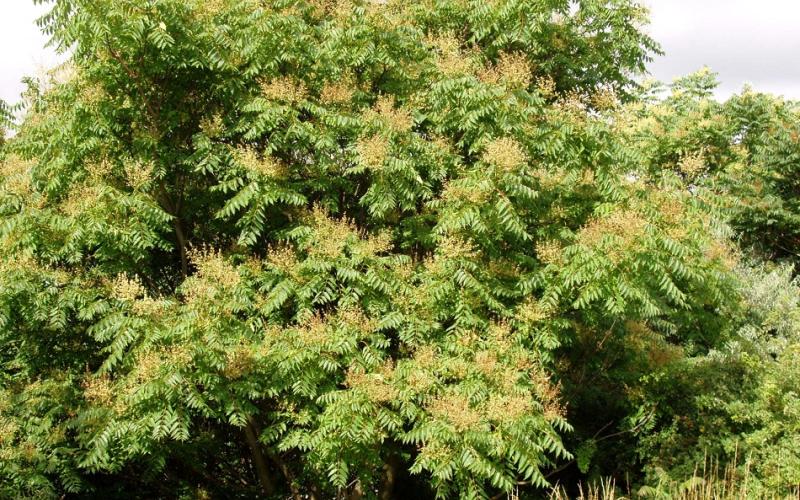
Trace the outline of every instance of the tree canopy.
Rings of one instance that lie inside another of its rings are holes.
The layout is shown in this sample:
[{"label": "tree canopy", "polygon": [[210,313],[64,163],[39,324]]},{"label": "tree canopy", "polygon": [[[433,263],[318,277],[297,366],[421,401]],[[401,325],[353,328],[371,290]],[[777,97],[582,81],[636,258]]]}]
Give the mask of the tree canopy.
[{"label": "tree canopy", "polygon": [[724,104],[713,100],[714,75],[706,70],[674,83],[665,95],[639,82],[649,60],[661,49],[646,33],[647,10],[631,0],[384,0],[54,0],[40,24],[70,59],[40,81],[30,81],[24,118],[0,153],[0,495],[31,497],[74,495],[209,498],[495,497],[518,489],[536,496],[553,484],[610,476],[652,489],[688,476],[707,451],[735,468],[746,453],[757,454],[754,480],[765,492],[786,493],[800,482],[798,397],[798,291],[791,268],[800,246],[800,214],[795,189],[800,143],[797,104],[747,90]]}]

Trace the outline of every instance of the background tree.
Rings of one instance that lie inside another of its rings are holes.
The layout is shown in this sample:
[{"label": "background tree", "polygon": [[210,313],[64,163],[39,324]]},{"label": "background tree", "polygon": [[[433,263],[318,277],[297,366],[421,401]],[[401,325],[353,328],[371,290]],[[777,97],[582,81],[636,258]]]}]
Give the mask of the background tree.
[{"label": "background tree", "polygon": [[6,140],[6,134],[8,126],[11,124],[12,118],[12,114],[10,106],[4,101],[0,99],[0,149],[5,144]]}]

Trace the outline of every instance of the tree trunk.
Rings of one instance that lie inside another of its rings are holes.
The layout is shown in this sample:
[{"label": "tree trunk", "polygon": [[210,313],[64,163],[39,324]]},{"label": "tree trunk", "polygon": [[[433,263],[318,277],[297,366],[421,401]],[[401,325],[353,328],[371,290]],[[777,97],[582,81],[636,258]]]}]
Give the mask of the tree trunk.
[{"label": "tree trunk", "polygon": [[360,500],[364,498],[364,494],[362,485],[360,481],[361,480],[357,480],[350,491],[346,493],[345,498],[348,500]]},{"label": "tree trunk", "polygon": [[261,444],[258,440],[258,435],[252,422],[248,421],[244,429],[247,441],[250,448],[254,466],[260,483],[265,496],[269,497],[274,493],[275,487],[262,450]]},{"label": "tree trunk", "polygon": [[175,232],[180,254],[182,277],[185,279],[188,275],[188,265],[187,246],[187,242],[180,219],[175,214],[174,224]]},{"label": "tree trunk", "polygon": [[380,500],[390,500],[394,498],[394,489],[399,471],[402,464],[398,456],[394,455],[390,455],[387,461],[384,465],[384,475],[380,486],[379,495]]}]

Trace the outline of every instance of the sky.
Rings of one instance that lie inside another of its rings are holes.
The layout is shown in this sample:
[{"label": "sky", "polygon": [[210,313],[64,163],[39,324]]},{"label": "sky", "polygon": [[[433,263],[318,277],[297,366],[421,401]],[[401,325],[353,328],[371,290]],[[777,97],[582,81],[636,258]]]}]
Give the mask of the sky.
[{"label": "sky", "polygon": [[644,0],[651,11],[650,34],[662,45],[665,55],[656,59],[649,67],[653,77],[667,83],[677,77],[707,66],[717,73],[722,83],[716,97],[723,99],[739,91],[745,83],[751,83],[756,90],[781,95],[793,99],[800,99],[800,0]]},{"label": "sky", "polygon": [[53,50],[43,48],[48,40],[35,24],[35,20],[41,15],[47,12],[46,6],[34,6],[32,0],[0,0],[0,98],[10,103],[19,102],[19,97],[24,88],[21,79],[27,75],[35,75],[43,70],[51,67],[58,63],[59,59]]},{"label": "sky", "polygon": [[[740,90],[745,83],[750,82],[756,90],[773,93],[800,100],[800,0],[642,0],[651,10],[651,25],[648,29],[652,36],[660,42],[666,54],[657,58],[650,66],[652,77],[665,82],[707,66],[719,74],[722,84],[717,93],[718,98],[723,99]],[[47,7],[33,5],[32,0],[0,0],[2,12],[0,19],[0,98],[11,103],[18,101],[23,88],[21,80],[24,75],[34,75],[58,62],[59,58],[53,51],[45,48],[46,39],[33,22]]]}]

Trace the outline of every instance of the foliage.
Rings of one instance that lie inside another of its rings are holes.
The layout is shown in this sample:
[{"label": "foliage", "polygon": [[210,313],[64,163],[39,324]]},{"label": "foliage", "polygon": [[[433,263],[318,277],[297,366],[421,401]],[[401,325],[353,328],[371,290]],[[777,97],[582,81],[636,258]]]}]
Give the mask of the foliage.
[{"label": "foliage", "polygon": [[[651,392],[661,399],[657,404],[665,424],[661,430],[643,440],[643,452],[656,459],[650,462],[650,472],[658,482],[668,478],[691,477],[698,463],[707,463],[706,456],[716,457],[720,469],[735,467],[725,474],[746,474],[752,493],[789,495],[800,482],[800,458],[797,454],[800,423],[797,410],[796,382],[800,379],[798,368],[798,329],[800,288],[787,267],[772,269],[751,268],[741,271],[743,293],[747,306],[745,313],[748,317],[735,341],[706,356],[683,360],[664,372],[653,376]],[[690,398],[678,398],[677,394],[691,394]]]},{"label": "foliage", "polygon": [[0,148],[2,148],[6,141],[6,134],[8,127],[12,122],[13,117],[12,112],[12,108],[4,101],[0,98]]},{"label": "foliage", "polygon": [[[641,154],[643,168],[631,174],[641,182],[655,184],[653,180],[672,174],[705,210],[721,213],[730,223],[743,251],[726,252],[734,281],[726,296],[738,298],[735,307],[707,314],[697,311],[685,318],[704,333],[681,347],[652,336],[651,328],[628,323],[627,328],[647,334],[647,349],[637,351],[632,337],[612,349],[599,350],[590,343],[581,350],[570,348],[569,357],[582,353],[578,366],[596,366],[592,383],[588,385],[586,373],[572,368],[567,370],[576,390],[565,399],[580,406],[569,420],[580,430],[568,443],[578,450],[592,449],[591,467],[579,461],[577,465],[595,475],[613,474],[618,481],[629,480],[628,472],[644,466],[649,484],[681,483],[694,475],[696,467],[713,457],[721,471],[727,467],[749,476],[762,495],[787,494],[797,484],[796,471],[800,469],[794,458],[796,423],[793,419],[792,394],[800,375],[794,369],[798,327],[796,305],[798,294],[791,267],[741,263],[741,255],[793,261],[791,241],[792,197],[780,184],[786,182],[776,162],[791,156],[781,145],[791,130],[793,103],[747,90],[723,104],[713,99],[715,76],[706,69],[674,82],[664,98],[659,87],[645,88],[639,99],[623,107],[616,117],[622,132]],[[615,443],[591,449],[600,432],[614,437]],[[783,223],[764,220],[778,211],[784,213]],[[614,428],[607,427],[622,415],[629,416]],[[760,118],[763,128],[742,125],[756,122]],[[722,228],[719,234],[722,239],[729,230]],[[578,419],[589,414],[585,424]]]},{"label": "foliage", "polygon": [[[654,469],[670,447],[672,421],[703,410],[714,392],[693,378],[705,370],[749,368],[715,411],[736,423],[740,396],[759,405],[739,432],[753,450],[759,441],[790,451],[797,361],[788,351],[772,361],[781,367],[767,374],[756,369],[772,348],[761,334],[778,313],[755,306],[726,223],[748,220],[729,209],[735,161],[743,155],[734,123],[741,110],[709,101],[713,78],[707,71],[675,84],[671,96],[659,101],[633,81],[658,47],[642,30],[647,11],[629,0],[541,0],[388,2],[292,0],[55,0],[41,25],[71,57],[44,81],[29,81],[27,116],[2,152],[0,199],[0,494],[36,498],[72,494],[207,497],[488,497],[526,488],[533,494],[576,469],[583,475]],[[742,138],[752,161],[771,169],[772,138]],[[757,477],[776,492],[791,475],[765,467]],[[669,391],[694,384],[695,399],[677,407]],[[707,444],[687,434],[687,459]],[[763,380],[772,391],[747,392]]]},{"label": "foliage", "polygon": [[708,187],[724,197],[717,201],[728,211],[727,218],[745,248],[756,251],[760,258],[797,263],[798,243],[797,169],[800,147],[800,111],[796,102],[757,92],[748,87],[724,103],[714,100],[713,91],[718,85],[715,74],[706,69],[675,81],[670,87],[668,95],[663,100],[653,96],[663,89],[656,87],[644,91],[642,98],[627,108],[626,116],[634,118],[628,132],[631,139],[640,143],[649,172],[674,171],[689,185]]},{"label": "foliage", "polygon": [[800,109],[797,104],[747,90],[726,103],[727,111],[736,127],[739,146],[748,152],[745,161],[731,165],[723,181],[737,200],[741,200],[733,206],[733,222],[744,242],[754,247],[768,259],[786,260],[794,264],[798,264],[800,225],[800,208],[797,204],[797,190],[798,160],[800,156]]},{"label": "foliage", "polygon": [[738,500],[743,498],[766,499],[784,498],[788,499],[796,497],[798,490],[794,489],[790,494],[781,497],[752,488],[751,481],[752,477],[746,469],[742,474],[733,467],[726,467],[720,476],[717,464],[706,461],[701,467],[699,463],[694,475],[682,482],[664,478],[653,486],[644,486],[632,492],[629,484],[627,489],[607,478],[601,481],[578,485],[578,494],[571,497],[563,487],[554,488],[547,497],[551,500],[565,500],[571,498],[582,500],[611,500],[633,498],[651,499],[704,500]]}]

